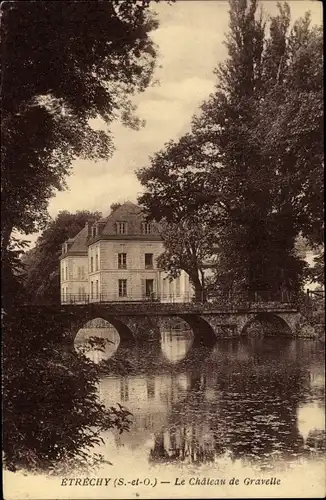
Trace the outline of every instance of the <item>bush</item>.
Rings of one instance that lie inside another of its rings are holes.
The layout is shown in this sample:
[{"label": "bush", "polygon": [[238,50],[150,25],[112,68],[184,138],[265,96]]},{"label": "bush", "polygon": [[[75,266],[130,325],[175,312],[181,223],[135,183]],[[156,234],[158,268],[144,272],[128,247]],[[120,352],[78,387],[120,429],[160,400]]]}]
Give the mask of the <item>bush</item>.
[{"label": "bush", "polygon": [[55,325],[45,324],[32,317],[29,321],[16,315],[6,315],[3,322],[3,446],[5,466],[10,470],[24,469],[36,471],[55,471],[57,467],[87,466],[96,464],[104,460],[101,455],[92,454],[91,449],[101,442],[100,432],[116,427],[121,431],[129,429],[130,413],[121,406],[106,408],[99,399],[97,389],[99,378],[99,368],[81,352],[76,352],[72,349],[63,349],[62,334],[55,329]]}]

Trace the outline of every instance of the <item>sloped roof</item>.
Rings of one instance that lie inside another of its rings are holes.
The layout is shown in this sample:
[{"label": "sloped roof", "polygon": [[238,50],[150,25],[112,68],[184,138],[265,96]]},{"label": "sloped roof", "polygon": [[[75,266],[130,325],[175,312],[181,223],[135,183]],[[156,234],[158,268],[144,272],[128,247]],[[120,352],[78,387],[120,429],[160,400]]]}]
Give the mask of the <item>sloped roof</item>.
[{"label": "sloped roof", "polygon": [[[104,237],[108,237],[121,238],[121,235],[117,235],[116,224],[118,222],[127,222],[128,226],[126,237],[145,237],[142,226],[143,222],[145,222],[145,218],[140,207],[133,203],[128,201],[123,204],[112,212],[105,220],[101,219],[99,222],[106,222],[106,223],[97,239]],[[150,235],[146,235],[147,239],[154,237],[155,239],[159,238],[158,226],[152,222],[152,230]]]},{"label": "sloped roof", "polygon": [[87,245],[88,229],[85,225],[84,229],[83,227],[76,236],[65,241],[68,243],[73,243],[68,247],[68,251],[64,253],[60,256],[60,260],[65,257],[71,255],[87,255],[88,251]]},{"label": "sloped roof", "polygon": [[[146,220],[140,207],[131,202],[127,201],[106,217],[97,220],[94,224],[101,223],[102,229],[99,234],[93,238],[89,238],[89,232],[87,224],[75,237],[69,238],[66,242],[71,244],[66,252],[59,257],[61,259],[69,255],[87,255],[88,251],[88,245],[96,241],[103,239],[134,239],[154,241],[161,240],[158,224],[152,223],[150,234],[144,234],[142,225]],[[127,222],[127,234],[117,234],[116,222]]]},{"label": "sloped roof", "polygon": [[73,243],[68,251],[73,252],[80,252],[85,251],[83,252],[87,253],[87,244],[88,230],[86,226],[75,236]]}]

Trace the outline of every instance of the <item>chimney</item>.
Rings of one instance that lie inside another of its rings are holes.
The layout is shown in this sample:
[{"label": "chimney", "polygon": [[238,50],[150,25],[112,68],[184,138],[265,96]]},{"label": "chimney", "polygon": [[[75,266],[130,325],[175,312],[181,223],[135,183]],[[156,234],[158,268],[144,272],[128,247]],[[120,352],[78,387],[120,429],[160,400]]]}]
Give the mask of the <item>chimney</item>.
[{"label": "chimney", "polygon": [[66,240],[62,245],[62,255],[68,252],[71,245],[71,243],[69,243],[69,240]]},{"label": "chimney", "polygon": [[92,236],[92,228],[93,222],[91,221],[87,221],[85,225],[85,228],[87,228],[87,238],[91,238]]}]

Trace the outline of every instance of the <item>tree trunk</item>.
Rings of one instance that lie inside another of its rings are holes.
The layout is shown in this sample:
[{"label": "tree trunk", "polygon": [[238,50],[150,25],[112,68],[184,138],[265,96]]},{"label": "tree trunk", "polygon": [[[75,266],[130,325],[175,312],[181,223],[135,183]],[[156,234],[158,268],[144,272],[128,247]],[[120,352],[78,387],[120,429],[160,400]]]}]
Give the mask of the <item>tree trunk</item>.
[{"label": "tree trunk", "polygon": [[3,263],[5,256],[6,252],[8,248],[13,227],[12,225],[7,225],[2,228],[1,235],[1,260]]},{"label": "tree trunk", "polygon": [[190,276],[190,280],[194,288],[195,294],[195,301],[198,302],[204,302],[204,292],[202,284],[198,276],[198,274]]}]

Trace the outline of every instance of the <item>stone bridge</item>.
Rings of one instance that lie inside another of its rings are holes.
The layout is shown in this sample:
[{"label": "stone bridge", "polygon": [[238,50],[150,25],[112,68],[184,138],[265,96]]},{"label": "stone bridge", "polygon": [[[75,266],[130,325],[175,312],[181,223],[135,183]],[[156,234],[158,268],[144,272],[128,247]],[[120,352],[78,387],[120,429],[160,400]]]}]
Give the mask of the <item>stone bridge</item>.
[{"label": "stone bridge", "polygon": [[293,336],[297,335],[301,319],[301,315],[293,304],[277,303],[250,303],[221,307],[211,304],[188,303],[182,304],[168,304],[144,302],[140,303],[95,303],[83,305],[35,306],[20,306],[27,315],[36,315],[41,319],[44,314],[48,322],[51,317],[58,328],[64,331],[70,340],[74,340],[80,328],[84,327],[88,321],[98,318],[104,319],[117,329],[122,344],[141,343],[160,339],[160,328],[164,323],[164,318],[180,318],[186,322],[193,331],[195,344],[212,345],[218,338],[229,337],[238,337],[246,334],[252,325],[258,322],[265,333]]}]

